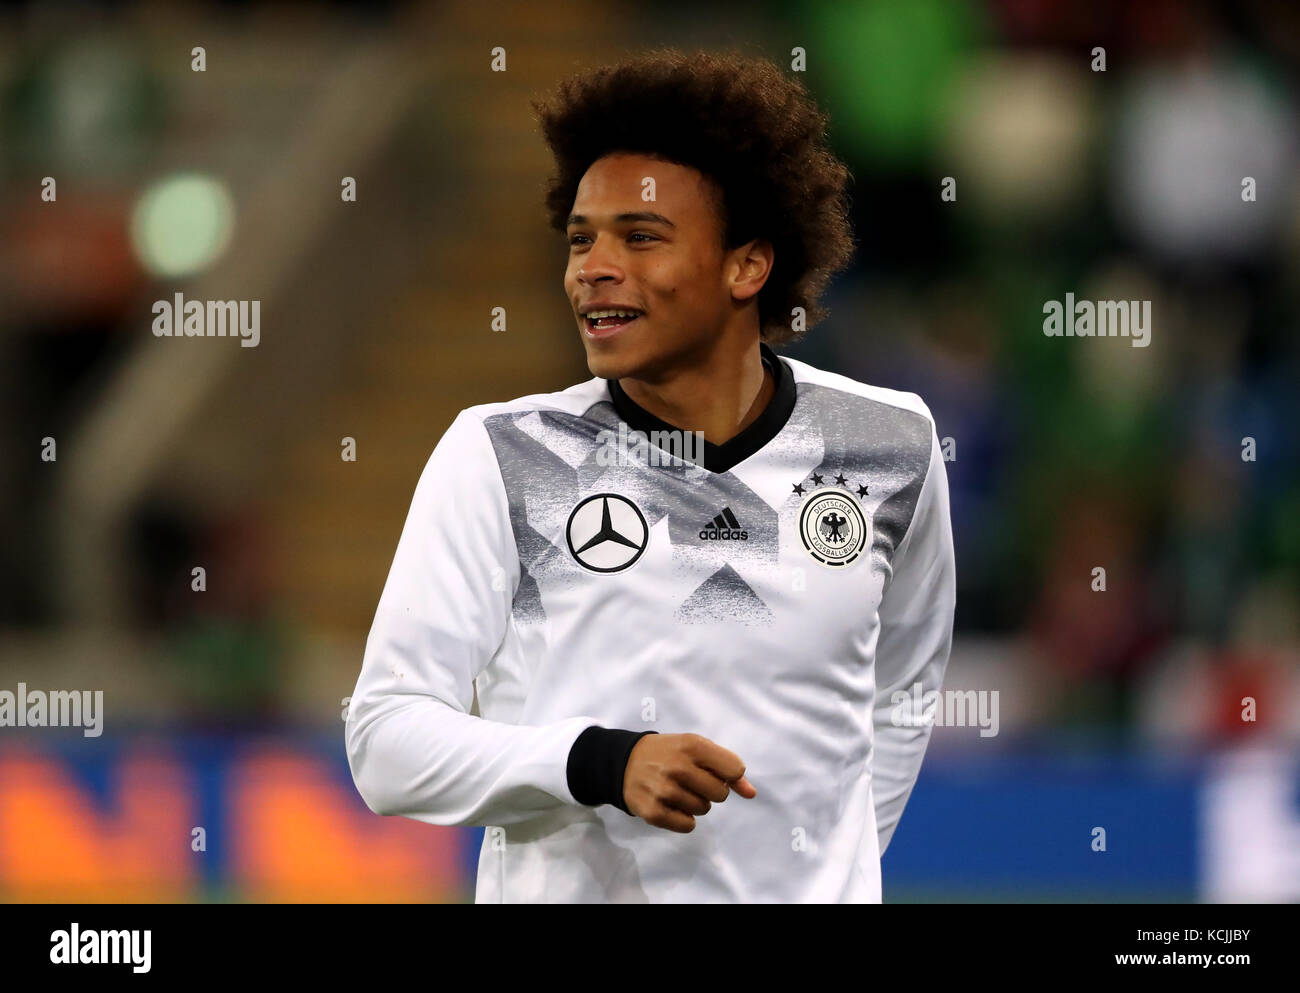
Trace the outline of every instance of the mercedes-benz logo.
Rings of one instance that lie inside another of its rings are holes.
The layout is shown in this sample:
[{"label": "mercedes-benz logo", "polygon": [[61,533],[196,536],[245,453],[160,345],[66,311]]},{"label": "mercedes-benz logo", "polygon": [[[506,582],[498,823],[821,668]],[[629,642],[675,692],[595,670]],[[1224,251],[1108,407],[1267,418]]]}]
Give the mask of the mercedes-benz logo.
[{"label": "mercedes-benz logo", "polygon": [[640,557],[648,542],[648,525],[640,509],[628,498],[612,493],[602,493],[587,497],[576,505],[570,515],[566,530],[568,547],[575,560],[586,569],[601,573],[619,572],[631,567]]}]

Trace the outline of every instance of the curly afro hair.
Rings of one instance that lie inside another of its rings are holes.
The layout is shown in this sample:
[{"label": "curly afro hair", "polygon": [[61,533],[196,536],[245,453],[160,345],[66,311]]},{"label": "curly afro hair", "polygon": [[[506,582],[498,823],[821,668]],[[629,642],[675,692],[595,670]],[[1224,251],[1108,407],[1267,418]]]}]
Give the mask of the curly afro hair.
[{"label": "curly afro hair", "polygon": [[[720,206],[725,250],[762,237],[773,244],[775,264],[758,298],[761,336],[773,346],[792,342],[828,314],[818,301],[832,277],[847,266],[856,248],[849,219],[848,168],[828,148],[825,138],[828,120],[802,85],[768,60],[736,54],[687,53],[660,48],[632,60],[586,72],[563,81],[549,102],[531,102],[558,170],[545,189],[550,226],[563,234],[582,177],[593,162],[611,152],[641,153],[695,169],[716,182],[723,196]],[[803,308],[804,328],[794,331],[793,308]]]}]

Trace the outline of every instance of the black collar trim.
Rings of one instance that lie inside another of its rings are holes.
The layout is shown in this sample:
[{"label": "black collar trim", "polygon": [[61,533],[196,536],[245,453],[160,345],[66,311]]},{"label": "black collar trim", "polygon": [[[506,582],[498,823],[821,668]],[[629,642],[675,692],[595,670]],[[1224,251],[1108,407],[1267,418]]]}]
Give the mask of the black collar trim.
[{"label": "black collar trim", "polygon": [[[765,408],[754,422],[737,435],[721,445],[704,441],[702,466],[715,474],[726,472],[761,449],[779,433],[788,421],[796,402],[797,391],[792,371],[765,342],[759,342],[763,363],[773,371],[775,382],[774,392]],[[657,417],[635,403],[625,392],[617,379],[607,380],[612,403],[616,411],[632,430],[640,431],[650,437],[652,432],[677,431],[681,430]]]}]

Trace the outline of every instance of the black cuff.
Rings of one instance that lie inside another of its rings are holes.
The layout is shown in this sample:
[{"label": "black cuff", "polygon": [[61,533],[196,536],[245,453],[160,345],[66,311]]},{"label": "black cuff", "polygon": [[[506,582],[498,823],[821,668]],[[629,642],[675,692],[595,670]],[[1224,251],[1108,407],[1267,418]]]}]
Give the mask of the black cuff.
[{"label": "black cuff", "polygon": [[628,760],[635,743],[647,734],[659,733],[654,731],[633,731],[592,726],[581,733],[572,745],[567,764],[567,782],[571,793],[579,803],[592,806],[608,803],[631,815],[623,799],[623,782]]}]

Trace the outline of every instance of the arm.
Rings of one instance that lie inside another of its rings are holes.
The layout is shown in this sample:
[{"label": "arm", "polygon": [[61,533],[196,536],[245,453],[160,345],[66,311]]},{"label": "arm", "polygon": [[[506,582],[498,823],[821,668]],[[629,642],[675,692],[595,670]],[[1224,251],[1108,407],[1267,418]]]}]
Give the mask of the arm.
[{"label": "arm", "polygon": [[625,762],[632,745],[617,737],[631,732],[599,731],[585,737],[576,757],[582,767],[571,769],[569,759],[578,737],[601,721],[583,715],[536,727],[489,721],[469,713],[475,697],[474,678],[489,664],[505,635],[520,571],[503,482],[486,429],[475,413],[462,411],[439,441],[419,480],[369,636],[345,727],[346,749],[355,784],[369,808],[379,814],[399,814],[437,825],[513,824],[559,806],[594,801],[575,798],[570,782],[583,794],[591,782],[609,783],[618,753]]},{"label": "arm", "polygon": [[909,529],[895,553],[892,577],[883,595],[879,613],[880,626],[875,658],[876,696],[874,707],[873,793],[881,856],[885,852],[918,775],[931,732],[930,722],[915,726],[900,726],[890,719],[896,708],[890,697],[899,690],[911,694],[913,684],[920,683],[922,694],[940,690],[950,652],[955,604],[955,567],[946,472],[932,421],[930,462]]}]

